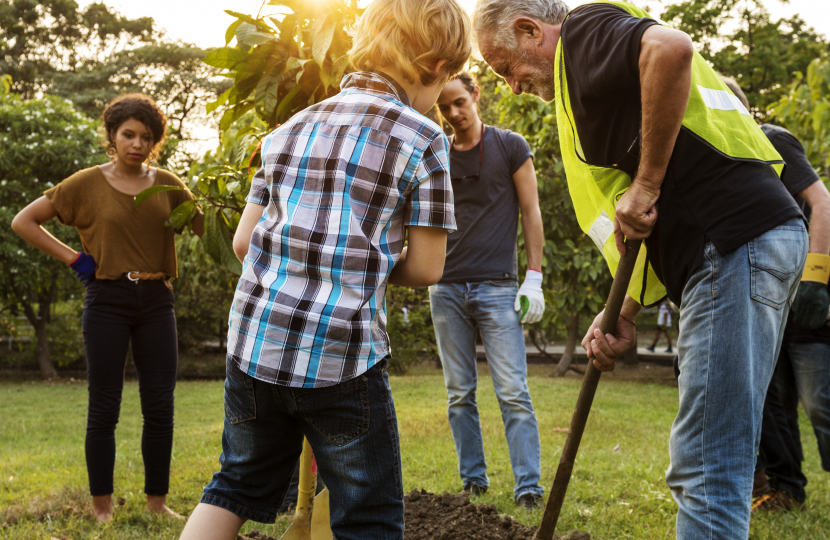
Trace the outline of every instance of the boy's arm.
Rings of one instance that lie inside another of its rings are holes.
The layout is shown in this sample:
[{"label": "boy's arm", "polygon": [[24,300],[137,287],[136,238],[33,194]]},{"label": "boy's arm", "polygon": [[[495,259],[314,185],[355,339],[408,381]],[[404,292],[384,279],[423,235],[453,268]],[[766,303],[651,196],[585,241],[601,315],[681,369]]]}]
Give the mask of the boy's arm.
[{"label": "boy's arm", "polygon": [[446,251],[447,230],[439,227],[417,226],[407,226],[408,244],[403,250],[389,277],[389,283],[400,286],[419,287],[428,286],[438,282],[443,274]]},{"label": "boy's arm", "polygon": [[254,228],[262,216],[265,206],[249,202],[245,206],[236,231],[233,238],[233,246],[234,252],[239,260],[243,261],[249,249],[251,239]]}]

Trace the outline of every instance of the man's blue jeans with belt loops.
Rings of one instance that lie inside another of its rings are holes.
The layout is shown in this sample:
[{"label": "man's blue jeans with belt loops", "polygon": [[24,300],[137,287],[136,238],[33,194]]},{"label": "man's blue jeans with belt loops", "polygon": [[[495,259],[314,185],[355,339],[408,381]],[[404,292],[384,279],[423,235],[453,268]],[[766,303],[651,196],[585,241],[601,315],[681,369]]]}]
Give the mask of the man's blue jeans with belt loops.
[{"label": "man's blue jeans with belt loops", "polygon": [[513,305],[519,288],[515,281],[484,281],[458,284],[438,284],[430,287],[430,301],[434,326],[448,394],[448,415],[458,457],[460,475],[463,483],[488,487],[487,468],[476,396],[477,376],[475,340],[476,326],[480,329],[497,398],[501,409],[515,482],[514,495],[516,499],[526,493],[542,495],[544,490],[539,484],[541,469],[541,453],[538,426],[527,384],[526,352],[523,329]]},{"label": "man's blue jeans with belt loops", "polygon": [[710,242],[705,245],[704,261],[692,275],[684,288],[680,311],[679,360],[679,410],[671,431],[670,450],[671,463],[666,475],[667,482],[678,505],[677,538],[684,540],[747,540],[749,533],[751,494],[756,454],[760,437],[763,404],[777,358],[787,314],[799,283],[808,249],[808,235],[801,219],[794,219],[767,232],[728,254],[721,255]]}]

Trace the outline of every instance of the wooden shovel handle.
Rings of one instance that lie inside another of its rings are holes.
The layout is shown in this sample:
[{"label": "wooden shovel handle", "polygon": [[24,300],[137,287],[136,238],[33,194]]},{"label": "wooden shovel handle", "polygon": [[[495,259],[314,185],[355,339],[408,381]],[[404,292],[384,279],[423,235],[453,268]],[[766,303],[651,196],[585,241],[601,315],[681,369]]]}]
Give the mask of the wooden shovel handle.
[{"label": "wooden shovel handle", "polygon": [[[564,446],[541,524],[534,538],[538,540],[552,540],[572,472],[575,460],[601,374],[599,370],[589,360],[573,415],[568,435]],[[642,240],[627,240],[626,245],[626,254],[622,258],[616,272],[600,326],[601,331],[605,334],[614,334],[617,322],[634,268]]]}]

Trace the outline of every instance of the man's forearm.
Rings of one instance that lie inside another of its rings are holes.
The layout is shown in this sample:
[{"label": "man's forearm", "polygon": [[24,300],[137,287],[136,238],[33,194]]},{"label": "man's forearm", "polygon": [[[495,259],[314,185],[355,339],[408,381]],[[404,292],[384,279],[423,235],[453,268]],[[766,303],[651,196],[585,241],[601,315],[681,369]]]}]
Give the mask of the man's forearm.
[{"label": "man's forearm", "polygon": [[811,208],[810,227],[809,225],[810,239],[809,252],[823,254],[825,255],[830,254],[830,202],[823,202]]},{"label": "man's forearm", "polygon": [[693,51],[691,41],[686,34],[660,26],[652,26],[643,33],[639,62],[642,99],[642,129],[640,165],[635,180],[653,189],[660,189],[687,106],[691,87],[691,66]]},{"label": "man's forearm", "polygon": [[544,234],[541,213],[537,207],[535,211],[527,212],[522,212],[522,227],[527,260],[527,268],[541,271],[542,259],[542,254],[544,246]]},{"label": "man's forearm", "polygon": [[633,322],[638,315],[642,307],[634,298],[627,294],[625,297],[621,311],[621,315],[632,322]]}]

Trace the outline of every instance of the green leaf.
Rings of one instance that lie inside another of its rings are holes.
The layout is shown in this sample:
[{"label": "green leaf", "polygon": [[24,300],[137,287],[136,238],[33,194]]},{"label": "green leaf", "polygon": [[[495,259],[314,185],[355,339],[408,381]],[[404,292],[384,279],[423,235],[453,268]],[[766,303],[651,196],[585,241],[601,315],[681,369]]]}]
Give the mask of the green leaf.
[{"label": "green leaf", "polygon": [[232,88],[230,88],[222,93],[216,100],[212,102],[208,102],[205,107],[208,114],[212,112],[227,102],[229,96],[231,92]]},{"label": "green leaf", "polygon": [[195,214],[196,204],[194,200],[189,200],[182,203],[171,211],[167,224],[174,229],[178,230],[185,226]]},{"label": "green leaf", "polygon": [[230,44],[235,35],[237,28],[244,22],[242,19],[238,19],[230,24],[225,34],[226,46]]},{"label": "green leaf", "polygon": [[224,10],[227,14],[237,18],[245,22],[256,25],[258,24],[258,21],[253,17],[249,15],[237,12],[230,10]]},{"label": "green leaf", "polygon": [[147,199],[155,194],[167,191],[174,190],[179,190],[184,189],[179,186],[174,186],[165,185],[161,186],[155,186],[147,189],[143,191],[136,196],[134,200],[134,208],[136,208]]},{"label": "green leaf", "polygon": [[292,89],[280,103],[276,113],[277,121],[280,122],[284,117],[288,111],[294,99],[301,89],[298,85]]},{"label": "green leaf", "polygon": [[321,24],[314,33],[312,48],[312,56],[317,63],[322,67],[333,39],[336,22],[334,17],[326,16]]},{"label": "green leaf", "polygon": [[255,103],[261,112],[261,116],[267,118],[271,117],[278,101],[279,87],[283,77],[282,66],[277,65],[270,72],[261,78],[257,86],[255,94]]},{"label": "green leaf", "polygon": [[243,115],[254,107],[254,103],[249,101],[238,104],[228,109],[223,115],[220,121],[220,130],[226,130],[237,120]]},{"label": "green leaf", "polygon": [[235,33],[238,43],[247,46],[256,46],[267,42],[274,39],[276,37],[269,33],[259,31],[259,26],[245,22],[242,22],[237,28]]},{"label": "green leaf", "polygon": [[224,218],[217,209],[212,209],[207,212],[205,219],[205,232],[202,238],[203,249],[214,261],[237,275],[242,273],[242,266],[240,262],[233,251],[231,235]]},{"label": "green leaf", "polygon": [[232,69],[238,64],[248,57],[248,53],[236,48],[222,47],[213,50],[207,54],[203,60],[204,63],[211,66],[223,69]]},{"label": "green leaf", "polygon": [[300,59],[296,57],[290,57],[286,63],[285,70],[288,71],[299,68],[302,68],[306,63],[310,61],[310,59]]}]

